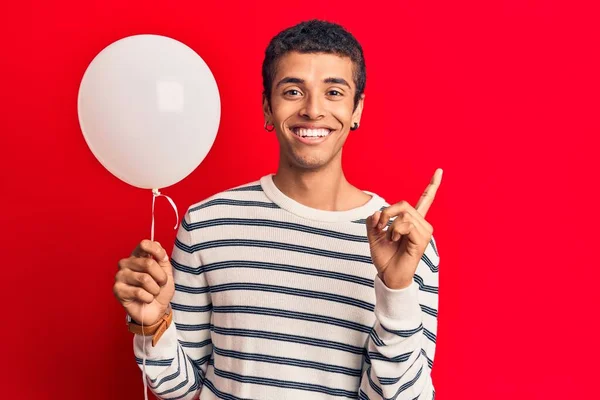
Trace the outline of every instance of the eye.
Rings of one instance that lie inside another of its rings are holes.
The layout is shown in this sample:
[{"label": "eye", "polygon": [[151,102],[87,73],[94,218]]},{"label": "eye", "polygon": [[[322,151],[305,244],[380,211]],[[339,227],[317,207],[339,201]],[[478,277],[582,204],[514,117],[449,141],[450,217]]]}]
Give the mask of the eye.
[{"label": "eye", "polygon": [[285,91],[284,94],[285,95],[289,94],[293,96],[294,96],[300,93],[299,90],[295,89],[292,89]]},{"label": "eye", "polygon": [[327,93],[331,94],[335,97],[342,96],[342,93],[336,90],[331,90]]}]

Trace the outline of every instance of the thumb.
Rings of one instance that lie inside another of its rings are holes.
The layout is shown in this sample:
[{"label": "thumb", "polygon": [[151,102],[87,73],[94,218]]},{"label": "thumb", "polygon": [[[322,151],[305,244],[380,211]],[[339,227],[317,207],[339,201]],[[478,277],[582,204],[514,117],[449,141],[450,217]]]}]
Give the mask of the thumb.
[{"label": "thumb", "polygon": [[170,258],[166,250],[159,244],[161,243],[156,242],[161,248],[160,256],[161,254],[162,258],[158,259],[155,258],[155,259],[159,265],[165,272],[168,275],[172,277],[173,273],[172,272],[172,265],[170,261]]},{"label": "thumb", "polygon": [[367,236],[370,244],[372,245],[376,243],[385,233],[382,229],[378,229],[377,225],[379,222],[381,215],[381,211],[376,211],[373,215],[369,216],[366,221]]}]

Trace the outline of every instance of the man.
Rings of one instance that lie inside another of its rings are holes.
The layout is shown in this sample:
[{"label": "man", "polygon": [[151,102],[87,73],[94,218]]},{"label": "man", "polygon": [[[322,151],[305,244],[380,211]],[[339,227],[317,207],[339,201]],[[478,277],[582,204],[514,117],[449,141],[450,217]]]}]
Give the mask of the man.
[{"label": "man", "polygon": [[403,201],[390,206],[378,195],[355,188],[345,179],[341,163],[342,147],[350,131],[358,129],[364,104],[365,70],[362,48],[352,35],[336,24],[314,20],[291,27],[274,37],[267,48],[263,68],[265,130],[276,133],[280,146],[278,172],[213,196],[190,207],[179,230],[171,260],[159,243],[143,240],[130,257],[120,261],[113,291],[131,318],[130,328],[135,334],[134,349],[139,365],[145,355],[148,384],[158,398],[172,399],[288,399],[358,398],[363,399],[433,399],[435,394],[430,374],[435,351],[439,259],[432,234],[434,228],[424,219],[440,183],[442,170],[438,169],[415,208]]}]

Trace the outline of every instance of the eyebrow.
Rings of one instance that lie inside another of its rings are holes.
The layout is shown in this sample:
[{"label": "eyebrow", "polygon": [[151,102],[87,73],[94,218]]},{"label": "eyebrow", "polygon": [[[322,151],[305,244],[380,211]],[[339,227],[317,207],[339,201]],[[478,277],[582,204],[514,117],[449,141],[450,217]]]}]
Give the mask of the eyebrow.
[{"label": "eyebrow", "polygon": [[[293,77],[285,77],[279,81],[276,85],[275,88],[276,88],[284,84],[290,83],[299,84],[304,84],[305,80],[299,78]],[[345,79],[336,77],[330,77],[323,80],[324,83],[330,83],[344,85],[348,87],[348,88],[352,88],[349,84]]]}]

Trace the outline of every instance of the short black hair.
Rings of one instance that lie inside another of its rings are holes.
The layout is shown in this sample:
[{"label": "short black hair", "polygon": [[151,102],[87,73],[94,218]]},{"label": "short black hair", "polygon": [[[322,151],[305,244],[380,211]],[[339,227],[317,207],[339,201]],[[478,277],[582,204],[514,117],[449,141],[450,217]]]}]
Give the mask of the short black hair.
[{"label": "short black hair", "polygon": [[352,34],[339,24],[327,21],[314,19],[297,24],[282,31],[272,38],[265,52],[265,56],[262,67],[263,89],[263,94],[266,98],[270,108],[270,98],[273,82],[276,72],[276,65],[278,60],[287,53],[294,51],[301,53],[328,53],[349,57],[353,63],[353,77],[356,88],[354,99],[354,110],[357,106],[360,98],[364,91],[366,83],[366,69],[362,47]]}]

